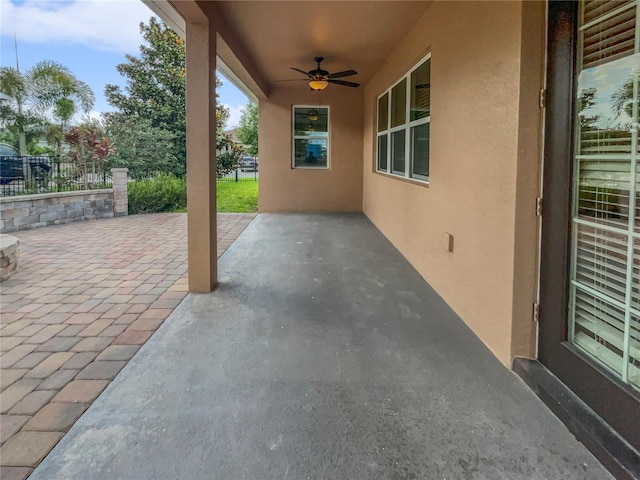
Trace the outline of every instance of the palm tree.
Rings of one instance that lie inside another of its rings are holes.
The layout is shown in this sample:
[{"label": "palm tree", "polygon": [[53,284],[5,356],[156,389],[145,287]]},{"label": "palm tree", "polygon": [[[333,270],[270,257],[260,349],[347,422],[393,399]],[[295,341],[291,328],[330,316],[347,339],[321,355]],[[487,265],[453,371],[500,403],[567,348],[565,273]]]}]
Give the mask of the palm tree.
[{"label": "palm tree", "polygon": [[60,126],[62,130],[68,123],[68,122],[73,116],[76,112],[76,106],[73,100],[66,98],[59,98],[56,102],[53,108],[53,112],[54,116],[60,120]]},{"label": "palm tree", "polygon": [[[56,102],[53,108],[53,115],[60,120],[59,126],[51,124],[48,129],[47,136],[47,143],[51,146],[55,146],[56,152],[56,156],[60,154],[62,140],[64,136],[65,127],[76,112],[76,107],[74,101],[68,98],[59,98]],[[55,140],[53,142],[49,141],[51,137]],[[58,131],[58,136],[55,135],[54,131]]]},{"label": "palm tree", "polygon": [[26,150],[26,136],[25,134],[27,119],[24,114],[24,104],[27,93],[27,88],[25,80],[20,74],[17,69],[10,67],[0,67],[0,91],[14,99],[17,107],[17,111],[5,106],[3,108],[2,115],[3,121],[12,121],[19,132],[19,148],[21,156]]},{"label": "palm tree", "polygon": [[13,120],[19,133],[19,149],[21,155],[26,155],[26,132],[29,126],[35,119],[39,119],[41,124],[45,122],[44,118],[47,112],[51,110],[61,123],[61,128],[68,122],[75,112],[78,105],[85,113],[89,112],[95,101],[95,96],[88,84],[77,79],[68,68],[54,61],[45,60],[40,62],[30,69],[23,75],[16,69],[9,67],[0,67],[0,90],[14,99],[15,107],[13,111]]},{"label": "palm tree", "polygon": [[40,62],[27,72],[25,76],[33,99],[37,108],[42,109],[47,109],[55,107],[59,100],[64,99],[71,101],[74,105],[78,104],[85,113],[89,112],[95,101],[95,96],[89,85],[82,81],[78,80],[68,68],[54,61],[45,60]]}]

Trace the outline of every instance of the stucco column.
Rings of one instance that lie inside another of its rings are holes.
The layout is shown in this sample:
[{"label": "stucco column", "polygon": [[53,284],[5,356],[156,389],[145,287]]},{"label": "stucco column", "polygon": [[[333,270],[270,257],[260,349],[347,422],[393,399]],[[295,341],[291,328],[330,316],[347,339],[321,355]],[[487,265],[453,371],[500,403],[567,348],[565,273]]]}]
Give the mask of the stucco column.
[{"label": "stucco column", "polygon": [[216,172],[216,103],[215,99],[216,57],[216,32],[206,23],[186,23],[187,103],[187,174],[188,262],[189,292],[209,292],[214,288],[217,282]]},{"label": "stucco column", "polygon": [[128,168],[111,168],[114,197],[114,216],[121,216],[128,215],[128,201],[127,178]]}]

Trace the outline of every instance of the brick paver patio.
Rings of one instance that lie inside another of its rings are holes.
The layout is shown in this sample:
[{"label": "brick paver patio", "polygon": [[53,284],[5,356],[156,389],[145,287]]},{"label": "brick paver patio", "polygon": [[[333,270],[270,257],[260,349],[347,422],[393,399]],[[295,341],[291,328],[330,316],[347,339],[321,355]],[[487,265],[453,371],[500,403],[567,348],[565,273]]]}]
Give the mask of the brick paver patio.
[{"label": "brick paver patio", "polygon": [[[0,420],[0,476],[3,480],[24,479],[68,430],[187,294],[186,214],[154,214],[90,221],[14,233],[20,240],[20,271],[0,286]],[[224,252],[254,218],[256,214],[218,214],[218,257]]]}]

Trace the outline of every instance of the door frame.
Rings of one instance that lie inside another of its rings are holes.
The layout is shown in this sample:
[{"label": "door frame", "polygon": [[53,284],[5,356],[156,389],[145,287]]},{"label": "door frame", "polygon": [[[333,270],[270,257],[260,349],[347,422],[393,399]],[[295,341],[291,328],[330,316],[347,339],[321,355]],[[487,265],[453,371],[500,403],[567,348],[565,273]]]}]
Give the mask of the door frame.
[{"label": "door frame", "polygon": [[544,212],[542,216],[540,286],[540,313],[539,360],[579,397],[636,449],[640,451],[640,394],[619,380],[568,342],[568,315],[571,231],[571,206],[574,103],[577,27],[577,1],[549,1],[548,6],[547,72],[543,185],[544,199]]}]

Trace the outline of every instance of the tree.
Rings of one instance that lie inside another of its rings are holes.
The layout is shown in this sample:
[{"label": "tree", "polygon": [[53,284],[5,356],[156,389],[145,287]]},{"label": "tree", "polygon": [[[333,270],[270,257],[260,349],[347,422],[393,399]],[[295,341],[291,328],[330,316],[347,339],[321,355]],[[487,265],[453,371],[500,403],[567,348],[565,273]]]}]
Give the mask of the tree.
[{"label": "tree", "polygon": [[[108,85],[104,88],[107,101],[118,110],[108,120],[110,130],[121,132],[133,121],[149,126],[155,130],[141,143],[149,143],[150,138],[163,138],[163,145],[170,147],[166,155],[161,155],[155,168],[149,164],[140,170],[158,171],[162,169],[177,176],[184,176],[186,169],[186,51],[183,39],[167,26],[152,17],[148,24],[140,23],[140,29],[146,44],[140,45],[140,57],[126,55],[127,62],[116,66],[118,72],[128,80],[124,92],[119,86]],[[129,168],[139,160],[129,155],[134,153],[133,144],[121,151],[124,139],[118,134],[119,153],[117,153],[118,161],[126,164]],[[217,107],[218,128],[228,119],[229,110],[222,106]],[[220,87],[223,83],[216,77],[216,87]],[[147,155],[143,164],[153,160]]]},{"label": "tree", "polygon": [[56,62],[45,60],[38,63],[23,75],[18,70],[11,67],[0,67],[0,90],[12,99],[11,103],[4,106],[0,112],[3,122],[7,124],[7,129],[16,133],[19,150],[21,155],[27,155],[27,137],[35,133],[39,136],[46,122],[46,114],[51,110],[55,115],[62,114],[60,118],[62,124],[70,119],[76,111],[78,105],[86,114],[91,108],[95,100],[94,94],[89,86],[75,77],[68,68]]},{"label": "tree", "polygon": [[28,94],[25,78],[17,70],[10,67],[0,67],[0,90],[14,100],[12,105],[4,105],[1,112],[3,123],[6,123],[9,131],[13,127],[13,133],[18,141],[18,149],[21,155],[26,155],[26,132],[33,123],[38,124],[39,118],[29,114],[25,115],[24,107],[23,106]]},{"label": "tree", "polygon": [[[148,24],[140,23],[140,31],[146,43],[140,46],[140,57],[126,55],[127,62],[116,66],[118,72],[128,80],[124,91],[118,86],[109,84],[104,88],[107,101],[125,117],[147,122],[152,127],[168,131],[173,139],[171,154],[183,163],[186,156],[186,104],[185,65],[186,53],[183,39],[167,26],[152,17]],[[111,120],[118,120],[123,117],[115,117]]]},{"label": "tree", "polygon": [[633,74],[624,84],[618,87],[611,97],[613,111],[619,119],[624,111],[629,117],[633,118],[633,99],[634,81],[638,81]]},{"label": "tree", "polygon": [[27,81],[31,91],[31,95],[40,110],[53,109],[54,114],[63,122],[68,121],[77,110],[79,106],[84,113],[88,113],[95,102],[95,96],[88,84],[77,79],[68,68],[56,62],[45,60],[40,62],[26,73]]},{"label": "tree", "polygon": [[0,135],[0,141],[10,144],[16,151],[20,152],[21,128],[24,133],[22,140],[24,143],[24,151],[34,155],[33,151],[37,144],[43,131],[43,119],[29,115],[25,115],[21,117],[14,115],[7,107],[8,114],[3,113],[2,120],[6,124]]},{"label": "tree", "polygon": [[597,88],[586,88],[581,91],[577,102],[578,114],[582,130],[590,130],[599,119],[599,115],[588,115],[588,111],[596,104],[597,94]]},{"label": "tree", "polygon": [[240,147],[236,145],[229,134],[224,133],[224,128],[230,113],[226,107],[216,111],[216,122],[217,126],[216,135],[216,176],[220,178],[229,173],[235,170],[238,166],[242,151]]},{"label": "tree", "polygon": [[113,152],[109,139],[104,134],[103,126],[97,120],[86,119],[83,123],[71,129],[64,136],[64,140],[70,146],[69,158],[75,165],[77,170],[84,180],[84,188],[87,189],[100,178],[101,174],[106,171],[107,164],[109,157]]},{"label": "tree", "polygon": [[59,119],[59,125],[55,124],[49,124],[45,131],[45,138],[49,147],[52,147],[56,155],[60,155],[62,144],[64,137],[65,127],[76,112],[75,102],[67,98],[60,98],[53,107],[53,113],[56,118]]},{"label": "tree", "polygon": [[64,139],[64,135],[61,126],[51,124],[47,126],[44,135],[47,143],[50,148],[52,148],[55,154],[58,155],[60,154],[62,145]]},{"label": "tree", "polygon": [[59,98],[56,102],[53,108],[53,112],[56,118],[60,119],[61,124],[62,128],[66,123],[67,124],[76,112],[76,108],[75,104],[71,99],[67,98]]},{"label": "tree", "polygon": [[150,120],[110,113],[105,115],[108,135],[112,142],[115,152],[111,160],[114,167],[125,167],[129,169],[128,175],[137,180],[151,177],[160,172],[170,172],[178,176],[184,176],[184,163],[178,161],[173,152],[174,138],[172,132],[158,127],[153,127]]},{"label": "tree", "polygon": [[244,144],[248,146],[247,151],[251,156],[258,156],[258,106],[254,103],[250,102],[245,108],[243,108],[240,121],[240,125],[237,131],[238,139]]}]

